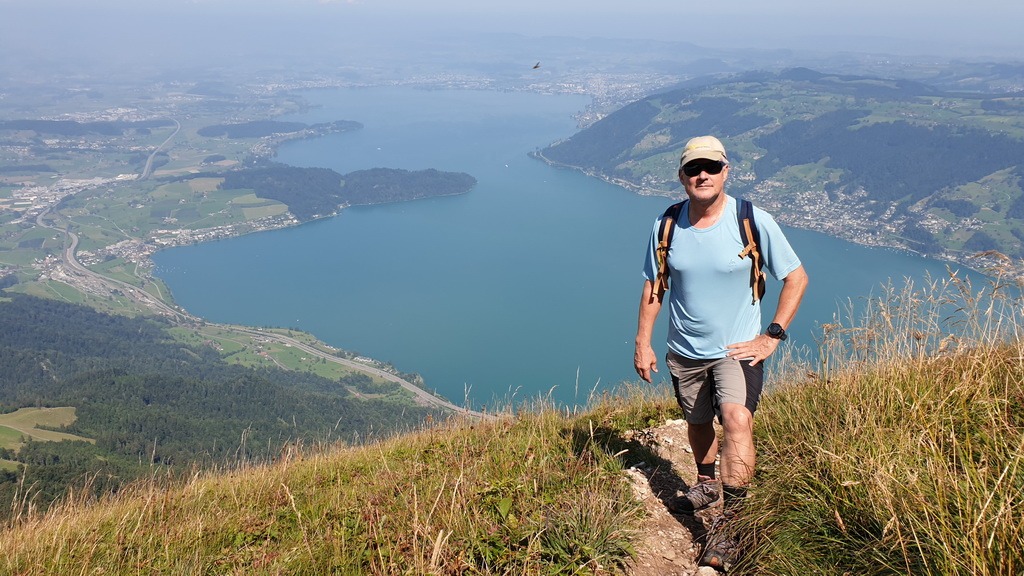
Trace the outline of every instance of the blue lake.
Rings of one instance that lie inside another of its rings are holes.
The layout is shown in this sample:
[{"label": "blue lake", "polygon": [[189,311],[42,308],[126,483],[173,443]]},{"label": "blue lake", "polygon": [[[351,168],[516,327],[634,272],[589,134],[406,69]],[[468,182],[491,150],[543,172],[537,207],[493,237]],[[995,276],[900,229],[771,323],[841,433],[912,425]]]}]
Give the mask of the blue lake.
[{"label": "blue lake", "polygon": [[[454,401],[477,407],[548,396],[565,404],[584,403],[593,390],[635,379],[632,360],[643,252],[653,220],[671,201],[662,197],[643,197],[571,170],[552,168],[526,154],[576,131],[571,115],[587,105],[586,97],[389,87],[316,91],[304,94],[316,107],[285,119],[312,123],[346,119],[364,123],[363,130],[283,145],[276,160],[292,165],[328,167],[342,173],[373,167],[462,171],[477,177],[478,184],[469,194],[404,203],[347,209],[336,217],[292,228],[164,251],[156,254],[157,275],[168,283],[177,302],[192,313],[216,322],[300,328],[332,345],[390,362],[403,371],[420,372],[429,386]],[[859,301],[885,282],[946,276],[947,264],[893,251],[863,247],[810,231],[786,229],[811,278],[810,289],[792,330],[791,345],[814,348],[818,325],[831,321],[848,300]],[[765,316],[770,318],[779,284],[770,279]],[[662,350],[666,324],[661,320],[655,337]]]}]

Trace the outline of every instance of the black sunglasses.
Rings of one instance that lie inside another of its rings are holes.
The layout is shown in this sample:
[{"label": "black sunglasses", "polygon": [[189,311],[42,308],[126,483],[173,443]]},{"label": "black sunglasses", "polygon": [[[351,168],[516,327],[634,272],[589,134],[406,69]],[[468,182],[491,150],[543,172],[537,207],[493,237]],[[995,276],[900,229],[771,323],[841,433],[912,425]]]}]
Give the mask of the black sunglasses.
[{"label": "black sunglasses", "polygon": [[722,172],[726,164],[724,162],[716,161],[710,161],[706,162],[691,162],[684,165],[679,169],[686,177],[693,177],[697,176],[703,172],[706,172],[711,175],[716,175]]}]

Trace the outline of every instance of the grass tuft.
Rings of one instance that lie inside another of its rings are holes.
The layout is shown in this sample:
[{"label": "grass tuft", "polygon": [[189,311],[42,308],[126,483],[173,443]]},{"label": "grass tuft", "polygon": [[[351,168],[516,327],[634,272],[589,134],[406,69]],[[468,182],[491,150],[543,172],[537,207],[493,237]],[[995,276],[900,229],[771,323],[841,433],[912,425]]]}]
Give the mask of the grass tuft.
[{"label": "grass tuft", "polygon": [[868,303],[864,317],[849,326],[827,325],[822,342],[819,371],[777,387],[762,403],[755,431],[759,447],[759,468],[745,522],[756,536],[754,548],[739,573],[778,574],[934,574],[991,575],[1024,573],[1024,411],[1024,344],[1018,338],[1020,299],[1011,297],[998,280],[979,293],[954,275],[948,281],[891,291]]}]

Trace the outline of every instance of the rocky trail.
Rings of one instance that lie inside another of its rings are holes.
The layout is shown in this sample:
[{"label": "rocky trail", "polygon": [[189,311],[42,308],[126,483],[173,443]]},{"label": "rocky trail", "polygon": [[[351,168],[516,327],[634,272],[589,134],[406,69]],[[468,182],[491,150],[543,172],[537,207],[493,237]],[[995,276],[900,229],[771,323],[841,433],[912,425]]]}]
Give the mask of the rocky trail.
[{"label": "rocky trail", "polygon": [[656,456],[627,470],[635,491],[646,511],[645,536],[637,551],[637,557],[628,570],[629,576],[714,576],[721,573],[710,567],[697,567],[697,558],[707,532],[706,525],[710,525],[711,517],[719,511],[718,505],[692,516],[671,513],[666,504],[697,481],[692,452],[687,437],[687,424],[681,420],[669,420],[660,426],[635,432],[630,439],[646,447]]}]

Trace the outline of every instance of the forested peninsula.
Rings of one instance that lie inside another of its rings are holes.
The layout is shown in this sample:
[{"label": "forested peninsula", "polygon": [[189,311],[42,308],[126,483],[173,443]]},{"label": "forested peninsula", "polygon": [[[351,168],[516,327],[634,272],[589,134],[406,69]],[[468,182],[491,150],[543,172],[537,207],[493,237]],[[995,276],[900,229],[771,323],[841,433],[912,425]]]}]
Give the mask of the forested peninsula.
[{"label": "forested peninsula", "polygon": [[465,173],[445,172],[434,169],[415,171],[387,168],[377,168],[356,171],[343,175],[330,169],[296,167],[278,163],[226,173],[220,186],[222,190],[251,189],[258,197],[282,202],[297,219],[305,221],[335,213],[338,209],[346,206],[379,204],[466,193],[478,182],[474,177]]}]

